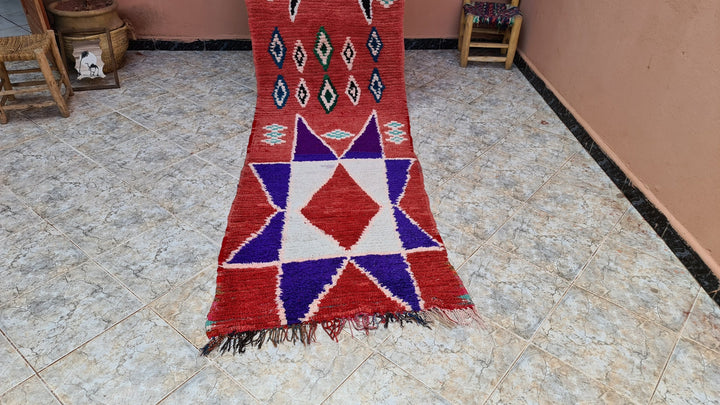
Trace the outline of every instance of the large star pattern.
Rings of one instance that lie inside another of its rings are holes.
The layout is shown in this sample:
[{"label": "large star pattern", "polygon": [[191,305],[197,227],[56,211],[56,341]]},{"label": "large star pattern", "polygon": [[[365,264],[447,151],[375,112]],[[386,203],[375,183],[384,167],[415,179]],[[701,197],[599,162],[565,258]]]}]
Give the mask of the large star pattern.
[{"label": "large star pattern", "polygon": [[442,245],[401,207],[416,159],[385,159],[377,114],[373,111],[363,128],[344,151],[336,151],[313,131],[302,116],[297,114],[292,158],[290,162],[254,163],[250,165],[274,211],[265,221],[264,225],[229,255],[223,267],[241,269],[274,266],[278,269],[276,299],[282,324],[289,325],[322,318],[326,309],[336,315],[344,296],[366,304],[369,314],[379,307],[394,311],[418,311],[424,308],[419,287],[407,258],[408,253],[442,251]]}]

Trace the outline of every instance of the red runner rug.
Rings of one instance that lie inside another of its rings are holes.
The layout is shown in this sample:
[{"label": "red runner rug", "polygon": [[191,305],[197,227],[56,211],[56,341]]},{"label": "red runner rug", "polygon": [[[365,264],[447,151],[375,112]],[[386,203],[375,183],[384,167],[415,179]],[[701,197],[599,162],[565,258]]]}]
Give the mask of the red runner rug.
[{"label": "red runner rug", "polygon": [[404,79],[403,0],[247,0],[256,70],[258,100],[247,155],[219,257],[216,296],[208,317],[206,354],[216,348],[242,353],[246,347],[286,341],[313,342],[318,325],[335,339],[346,325],[365,331],[394,322],[466,324],[478,319],[475,309],[461,281],[450,263],[429,207],[420,165],[412,149]]}]

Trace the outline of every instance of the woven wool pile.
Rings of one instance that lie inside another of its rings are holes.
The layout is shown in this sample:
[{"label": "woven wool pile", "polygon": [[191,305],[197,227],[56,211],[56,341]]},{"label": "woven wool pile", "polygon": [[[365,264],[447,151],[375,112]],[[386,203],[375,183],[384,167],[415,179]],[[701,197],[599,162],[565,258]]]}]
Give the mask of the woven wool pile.
[{"label": "woven wool pile", "polygon": [[451,265],[429,207],[420,166],[412,147],[404,81],[403,0],[247,0],[256,69],[258,99],[248,150],[219,257],[216,296],[208,316],[207,334],[210,339],[205,354],[216,348],[243,352],[246,347],[286,341],[312,342],[319,326],[335,339],[345,326],[368,330],[397,321],[427,325],[435,320],[445,324],[469,323],[478,316],[464,286]]}]

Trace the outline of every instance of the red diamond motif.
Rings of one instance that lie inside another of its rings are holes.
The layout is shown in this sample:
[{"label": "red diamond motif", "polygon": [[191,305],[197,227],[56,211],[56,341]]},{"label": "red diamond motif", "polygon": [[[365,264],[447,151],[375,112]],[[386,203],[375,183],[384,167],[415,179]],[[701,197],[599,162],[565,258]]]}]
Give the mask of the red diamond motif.
[{"label": "red diamond motif", "polygon": [[[380,207],[353,179],[340,163],[329,181],[319,189],[301,212],[311,223],[336,240],[343,248],[348,249],[357,243],[370,221],[380,211]],[[352,204],[346,204],[349,200]]]}]

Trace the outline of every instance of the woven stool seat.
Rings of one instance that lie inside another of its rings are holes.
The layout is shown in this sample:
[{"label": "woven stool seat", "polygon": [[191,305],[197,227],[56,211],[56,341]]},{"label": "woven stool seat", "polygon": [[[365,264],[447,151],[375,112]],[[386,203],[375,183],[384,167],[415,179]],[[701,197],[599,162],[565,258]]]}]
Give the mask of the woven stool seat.
[{"label": "woven stool seat", "polygon": [[512,26],[517,16],[521,15],[519,8],[509,4],[486,2],[474,2],[476,3],[464,4],[464,12],[467,14],[473,15],[473,23],[478,24],[496,25],[502,27]]},{"label": "woven stool seat", "polygon": [[[53,31],[47,31],[40,34],[0,38],[0,123],[5,124],[9,121],[5,111],[26,108],[56,105],[63,117],[69,117],[69,110],[66,103],[67,98],[73,94],[68,75],[58,49]],[[45,101],[32,101],[24,102],[17,100],[16,95],[50,91],[51,100]],[[5,64],[7,62],[19,62],[22,61],[36,61],[38,68],[29,68],[9,70]],[[27,76],[32,73],[42,73],[42,80],[30,80]],[[11,81],[10,75],[22,75],[24,80],[15,82]],[[59,73],[59,78],[56,78],[54,72]],[[66,87],[63,95],[62,85]],[[8,104],[9,100],[15,103]]]},{"label": "woven stool seat", "polygon": [[51,41],[55,40],[46,33],[11,37],[0,37],[0,61],[6,62],[13,61],[25,61],[35,59],[35,50],[39,48],[42,52],[46,52],[50,49]]}]

